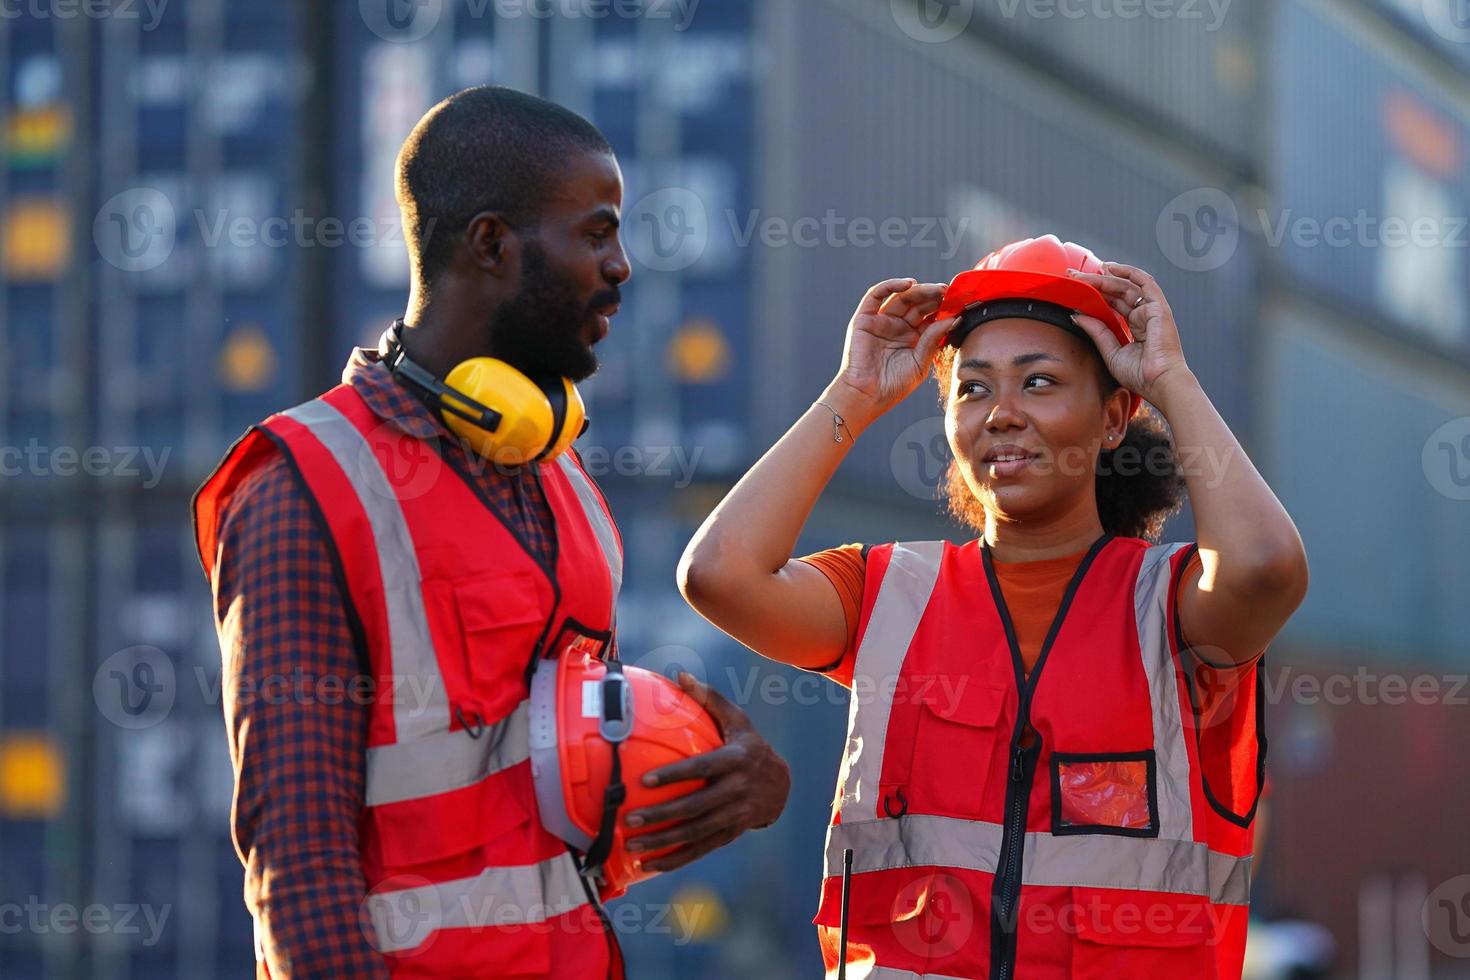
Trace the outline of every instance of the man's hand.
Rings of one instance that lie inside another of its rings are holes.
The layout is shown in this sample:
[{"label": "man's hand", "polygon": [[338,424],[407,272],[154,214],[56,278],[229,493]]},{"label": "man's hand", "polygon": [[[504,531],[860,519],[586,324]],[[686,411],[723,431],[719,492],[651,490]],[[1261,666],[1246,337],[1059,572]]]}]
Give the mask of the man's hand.
[{"label": "man's hand", "polygon": [[705,786],[672,800],[630,813],[626,822],[631,829],[677,820],[673,825],[630,838],[627,846],[633,856],[674,846],[674,850],[644,862],[645,869],[662,872],[679,868],[728,843],[747,830],[764,827],[775,821],[783,810],[791,787],[788,765],[755,730],[746,714],[715,690],[704,685],[688,673],[680,673],[679,685],[705,707],[721,731],[725,744],[718,749],[653,770],[644,776],[644,785],[657,786],[691,780],[707,780]]}]

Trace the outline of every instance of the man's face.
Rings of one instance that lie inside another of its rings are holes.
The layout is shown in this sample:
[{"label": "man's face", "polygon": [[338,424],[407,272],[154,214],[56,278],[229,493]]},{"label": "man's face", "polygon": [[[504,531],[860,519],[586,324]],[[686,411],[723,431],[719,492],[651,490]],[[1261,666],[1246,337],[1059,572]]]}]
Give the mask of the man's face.
[{"label": "man's face", "polygon": [[632,273],[618,234],[623,185],[621,174],[613,155],[586,152],[569,160],[542,213],[540,225],[523,236],[521,290],[494,312],[491,337],[498,356],[531,376],[564,376],[578,382],[594,374],[599,362],[592,348],[606,336],[621,298],[619,288]]}]

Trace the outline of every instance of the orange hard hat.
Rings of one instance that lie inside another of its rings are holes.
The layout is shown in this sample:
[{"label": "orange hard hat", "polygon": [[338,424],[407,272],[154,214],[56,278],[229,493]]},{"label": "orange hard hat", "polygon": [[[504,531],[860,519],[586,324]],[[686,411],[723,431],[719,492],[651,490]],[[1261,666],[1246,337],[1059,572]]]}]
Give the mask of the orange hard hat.
[{"label": "orange hard hat", "polygon": [[[1048,235],[1011,243],[989,253],[972,269],[958,274],[948,286],[941,305],[933,319],[962,318],[950,332],[945,343],[958,347],[973,329],[988,320],[1006,317],[1022,317],[1049,322],[1091,341],[1090,337],[1068,318],[1073,310],[1103,321],[1123,345],[1134,341],[1126,320],[1112,308],[1101,292],[1091,285],[1068,276],[1069,269],[1098,274],[1105,272],[1101,261],[1086,247]],[[1130,417],[1136,412],[1142,400],[1138,394],[1131,394]]]},{"label": "orange hard hat", "polygon": [[[529,704],[530,750],[533,779],[542,826],[577,850],[583,874],[601,882],[603,899],[617,897],[633,884],[651,876],[626,850],[626,813],[684,795],[704,784],[684,782],[649,788],[643,785],[642,776],[651,770],[716,749],[724,742],[716,723],[693,697],[658,672],[622,664],[573,647],[557,658],[540,661],[531,679]],[[667,849],[639,853],[639,862],[667,853]],[[661,825],[639,828],[643,834]]]}]

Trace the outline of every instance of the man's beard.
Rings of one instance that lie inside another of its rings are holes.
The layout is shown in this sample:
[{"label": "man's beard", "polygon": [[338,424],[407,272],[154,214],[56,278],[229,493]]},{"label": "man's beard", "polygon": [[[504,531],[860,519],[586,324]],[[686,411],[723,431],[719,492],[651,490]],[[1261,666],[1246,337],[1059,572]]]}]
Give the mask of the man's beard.
[{"label": "man's beard", "polygon": [[583,337],[596,308],[605,306],[616,300],[616,291],[598,294],[586,308],[577,302],[577,289],[572,281],[551,268],[544,251],[537,242],[527,242],[523,255],[523,284],[519,293],[494,312],[491,325],[491,340],[496,356],[533,378],[566,377],[575,382],[590,377],[598,368],[598,359]]}]

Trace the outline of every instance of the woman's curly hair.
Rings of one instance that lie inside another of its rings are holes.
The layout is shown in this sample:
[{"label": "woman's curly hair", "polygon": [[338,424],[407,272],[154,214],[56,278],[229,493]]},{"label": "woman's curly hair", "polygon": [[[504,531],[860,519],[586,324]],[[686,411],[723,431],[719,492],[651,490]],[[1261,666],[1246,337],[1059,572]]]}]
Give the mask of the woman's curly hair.
[{"label": "woman's curly hair", "polygon": [[[1167,520],[1181,510],[1187,495],[1185,482],[1168,427],[1146,402],[1128,423],[1124,439],[1116,448],[1102,450],[1096,463],[1095,489],[1100,522],[1104,530],[1118,536],[1137,537],[1158,543]],[[952,458],[939,490],[951,517],[978,532],[984,532],[985,510],[963,477],[957,459]],[[951,372],[958,348],[943,346],[934,366],[941,410],[948,408]],[[1104,399],[1120,387],[1094,348],[1093,355],[1099,371],[1100,386]]]}]

